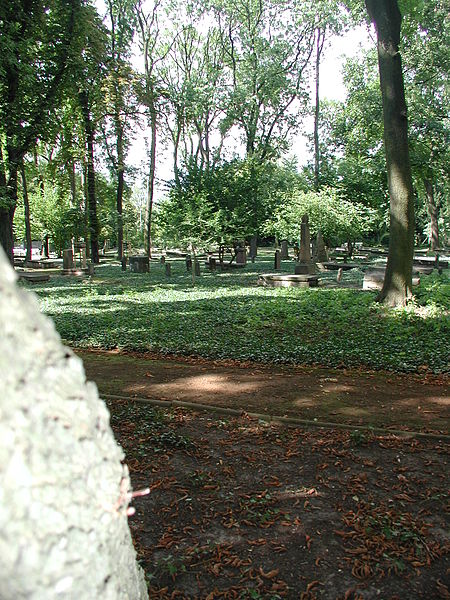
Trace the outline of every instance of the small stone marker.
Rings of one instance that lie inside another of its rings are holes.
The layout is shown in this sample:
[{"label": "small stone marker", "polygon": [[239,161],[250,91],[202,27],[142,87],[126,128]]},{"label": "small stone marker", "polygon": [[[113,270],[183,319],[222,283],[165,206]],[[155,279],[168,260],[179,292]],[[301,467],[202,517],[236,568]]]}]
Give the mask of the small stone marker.
[{"label": "small stone marker", "polygon": [[341,281],[343,272],[343,268],[339,268],[337,272],[336,281],[339,283]]},{"label": "small stone marker", "polygon": [[281,254],[280,250],[276,250],[275,253],[274,262],[274,266],[275,270],[280,270],[281,268]]},{"label": "small stone marker", "polygon": [[74,269],[75,267],[73,251],[72,249],[67,249],[63,251],[63,269],[66,270]]},{"label": "small stone marker", "polygon": [[315,260],[318,262],[323,263],[328,261],[328,254],[326,250],[322,234],[323,233],[319,230],[316,237],[316,251]]},{"label": "small stone marker", "polygon": [[198,260],[196,259],[194,262],[194,268],[195,276],[199,277],[201,274],[200,268],[200,264]]},{"label": "small stone marker", "polygon": [[169,263],[165,263],[165,275],[168,277],[172,276],[171,275],[171,265]]},{"label": "small stone marker", "polygon": [[149,272],[149,256],[141,256],[137,255],[135,256],[130,256],[129,258],[130,272],[140,273]]},{"label": "small stone marker", "polygon": [[255,258],[257,255],[257,236],[252,236],[250,240],[250,257],[253,263],[254,261],[255,263]]},{"label": "small stone marker", "polygon": [[281,258],[282,260],[286,260],[289,258],[288,249],[288,241],[286,240],[282,240],[281,243]]},{"label": "small stone marker", "polygon": [[185,261],[186,267],[186,269],[189,273],[192,269],[192,260],[190,256],[186,256]]},{"label": "small stone marker", "polygon": [[238,247],[236,251],[236,264],[239,265],[246,265],[247,261],[246,254],[246,248],[244,247]]}]

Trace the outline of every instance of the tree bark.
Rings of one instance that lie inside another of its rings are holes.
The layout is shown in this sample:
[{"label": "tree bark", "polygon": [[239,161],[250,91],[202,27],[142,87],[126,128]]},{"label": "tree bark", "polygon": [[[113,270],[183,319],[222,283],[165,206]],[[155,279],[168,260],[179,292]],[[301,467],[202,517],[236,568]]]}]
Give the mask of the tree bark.
[{"label": "tree bark", "polygon": [[152,219],[152,214],[154,199],[154,188],[156,168],[156,151],[157,129],[157,116],[153,98],[152,97],[150,109],[151,131],[150,157],[149,174],[147,190],[147,197],[145,217],[145,230],[146,252],[147,256],[151,259],[152,247],[151,231]]},{"label": "tree bark", "polygon": [[325,32],[319,27],[317,31],[316,48],[315,79],[315,103],[314,126],[314,188],[317,192],[319,188],[320,152],[319,143],[319,128],[320,106],[319,81],[320,79],[320,61],[325,39]]},{"label": "tree bark", "polygon": [[89,109],[88,96],[86,92],[82,91],[79,95],[81,109],[83,114],[84,127],[86,138],[87,160],[87,196],[89,223],[89,229],[91,253],[91,261],[97,265],[99,262],[99,226],[97,214],[97,205],[95,183],[94,143],[94,130]]},{"label": "tree bark", "polygon": [[439,236],[439,224],[438,226],[439,209],[435,201],[433,183],[431,179],[425,177],[424,183],[427,199],[427,210],[430,220],[430,249],[435,250],[439,249],[440,245]]},{"label": "tree bark", "polygon": [[399,51],[401,24],[401,14],[396,0],[365,0],[368,13],[377,30],[377,47],[384,122],[384,137],[390,204],[390,225],[389,252],[383,287],[378,297],[379,301],[391,306],[404,306],[412,295],[412,265],[414,249],[414,197],[409,156],[407,112],[404,89],[401,59]]},{"label": "tree bark", "polygon": [[29,201],[27,183],[26,178],[25,167],[22,159],[21,166],[21,174],[23,194],[24,210],[25,229],[26,239],[26,254],[25,261],[30,261],[32,257],[32,239],[31,235],[30,212]]}]

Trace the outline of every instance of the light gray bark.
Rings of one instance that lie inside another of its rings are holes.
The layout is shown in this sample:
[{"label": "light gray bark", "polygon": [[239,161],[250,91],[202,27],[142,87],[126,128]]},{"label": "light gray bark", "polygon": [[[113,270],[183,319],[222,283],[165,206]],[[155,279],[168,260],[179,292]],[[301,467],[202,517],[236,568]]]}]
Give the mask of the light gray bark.
[{"label": "light gray bark", "polygon": [[121,464],[124,454],[115,441],[109,425],[109,414],[94,385],[86,382],[82,361],[62,344],[51,320],[40,314],[37,301],[31,293],[17,288],[15,274],[0,248],[0,438],[0,596],[2,600],[47,600],[60,598],[78,600],[146,599],[147,594],[144,578],[136,562],[127,520],[127,512],[131,491],[127,467]]}]

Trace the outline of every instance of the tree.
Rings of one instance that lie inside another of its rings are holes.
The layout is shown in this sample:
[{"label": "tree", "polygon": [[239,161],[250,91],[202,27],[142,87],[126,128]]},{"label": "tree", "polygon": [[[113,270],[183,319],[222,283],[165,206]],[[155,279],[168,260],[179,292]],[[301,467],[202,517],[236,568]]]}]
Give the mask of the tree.
[{"label": "tree", "polygon": [[323,188],[318,192],[297,190],[285,193],[279,198],[278,207],[264,225],[263,231],[269,235],[275,235],[280,239],[286,239],[296,243],[300,239],[302,216],[308,214],[311,233],[316,235],[320,230],[328,246],[336,245],[346,242],[351,250],[353,243],[368,235],[376,228],[378,220],[376,211],[361,204],[345,200],[337,190],[330,188]]},{"label": "tree", "polygon": [[[123,205],[125,182],[125,163],[130,137],[130,119],[136,121],[135,93],[133,87],[136,77],[128,61],[130,56],[134,30],[133,6],[135,0],[107,0],[110,30],[109,35],[109,60],[107,77],[103,87],[105,93],[108,118],[105,123],[104,139],[110,166],[113,174],[116,178],[116,215],[117,221],[116,228],[118,255],[119,261],[123,255]],[[109,126],[110,131],[105,130]]]},{"label": "tree", "polygon": [[144,600],[148,597],[143,574],[137,564],[127,520],[132,493],[127,467],[120,462],[125,458],[109,427],[109,414],[94,385],[87,384],[81,360],[62,344],[52,322],[40,313],[36,300],[27,292],[16,287],[14,274],[0,247],[0,327],[3,334],[0,339],[0,364],[5,392],[0,401],[1,410],[0,435],[3,440],[15,440],[5,446],[0,458],[0,493],[2,500],[0,515],[2,542],[9,550],[3,554],[0,572],[1,599],[66,597],[79,598],[129,598]]},{"label": "tree", "polygon": [[23,157],[34,145],[37,137],[45,136],[45,131],[54,109],[58,104],[71,64],[75,27],[80,8],[80,0],[63,0],[35,1],[19,0],[15,2],[3,2],[0,6],[0,134],[1,138],[0,183],[0,242],[11,262],[13,257],[13,220],[17,201],[18,175]]},{"label": "tree", "polygon": [[401,59],[399,49],[402,17],[396,0],[365,0],[368,13],[377,30],[377,46],[383,110],[385,150],[390,201],[390,226],[389,251],[383,287],[378,297],[380,301],[392,306],[404,306],[412,295],[412,264],[414,249],[414,196],[408,146],[408,126]]}]

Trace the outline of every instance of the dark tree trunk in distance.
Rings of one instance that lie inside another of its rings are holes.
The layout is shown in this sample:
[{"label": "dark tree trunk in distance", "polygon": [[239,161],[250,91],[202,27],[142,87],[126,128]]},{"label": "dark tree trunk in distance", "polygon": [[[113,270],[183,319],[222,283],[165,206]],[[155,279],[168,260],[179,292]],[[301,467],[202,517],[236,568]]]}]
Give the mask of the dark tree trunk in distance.
[{"label": "dark tree trunk in distance", "polygon": [[91,261],[97,265],[99,262],[99,227],[97,215],[97,205],[95,183],[94,143],[94,130],[89,109],[88,97],[86,92],[82,91],[79,95],[80,103],[83,115],[84,126],[86,138],[87,156],[87,199],[89,223],[89,229],[91,253]]},{"label": "dark tree trunk in distance", "polygon": [[377,29],[377,46],[384,121],[384,137],[388,182],[390,197],[390,225],[389,252],[383,287],[379,295],[378,300],[392,306],[404,306],[412,295],[412,264],[414,249],[414,203],[408,143],[407,109],[405,99],[401,59],[399,51],[401,16],[396,0],[365,0],[368,12]]},{"label": "dark tree trunk in distance", "polygon": [[430,220],[430,249],[435,250],[439,249],[440,245],[439,240],[439,228],[438,224],[439,210],[435,200],[434,193],[433,183],[431,179],[425,178],[424,182],[427,198],[427,209]]},{"label": "dark tree trunk in distance", "polygon": [[29,201],[27,183],[26,178],[25,167],[22,159],[21,168],[21,174],[23,194],[24,210],[25,229],[26,239],[26,254],[25,261],[30,261],[32,257],[32,240],[31,235],[30,212]]}]

